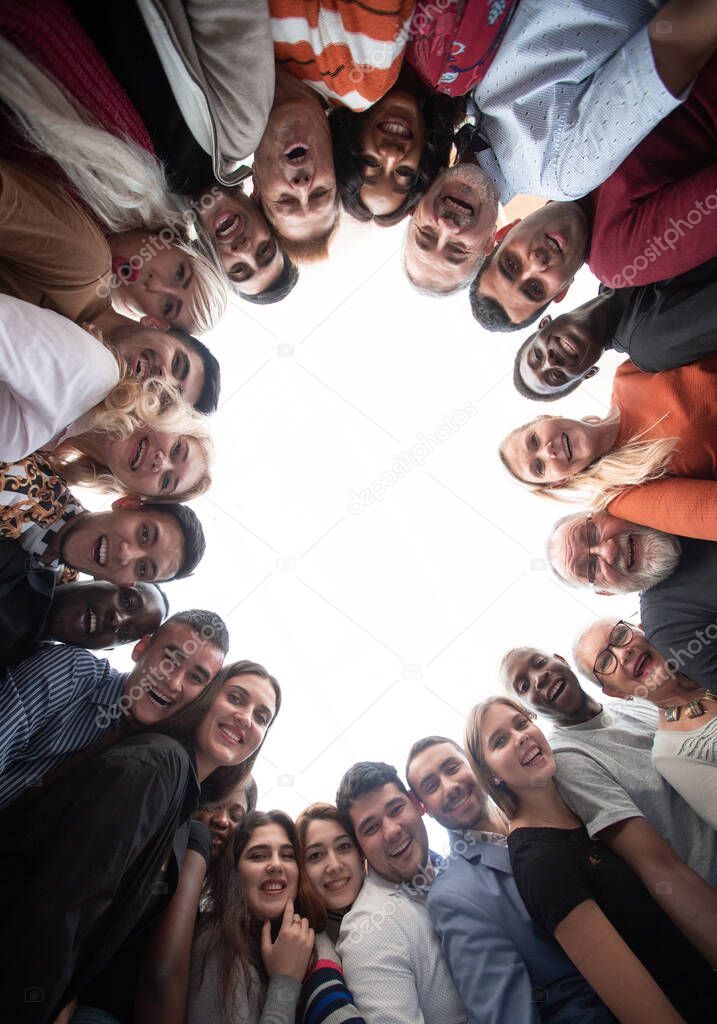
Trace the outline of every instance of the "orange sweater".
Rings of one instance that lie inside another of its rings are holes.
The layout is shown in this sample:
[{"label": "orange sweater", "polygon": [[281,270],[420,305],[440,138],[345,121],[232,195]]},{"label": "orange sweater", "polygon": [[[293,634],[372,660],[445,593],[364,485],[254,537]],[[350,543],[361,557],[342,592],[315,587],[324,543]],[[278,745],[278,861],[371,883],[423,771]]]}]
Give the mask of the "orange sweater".
[{"label": "orange sweater", "polygon": [[305,80],[329,99],[357,111],[365,109],[383,97],[396,82],[409,35],[408,30],[416,0],[371,0],[359,3],[354,0],[269,0],[272,33],[276,62],[294,76]]},{"label": "orange sweater", "polygon": [[644,373],[628,360],[619,366],[615,376],[612,403],[619,408],[621,420],[616,446],[620,446],[642,431],[646,440],[668,437],[679,438],[670,463],[670,476],[628,489],[609,503],[608,510],[619,518],[683,536],[717,541],[717,355],[705,359],[676,369],[653,374]]}]

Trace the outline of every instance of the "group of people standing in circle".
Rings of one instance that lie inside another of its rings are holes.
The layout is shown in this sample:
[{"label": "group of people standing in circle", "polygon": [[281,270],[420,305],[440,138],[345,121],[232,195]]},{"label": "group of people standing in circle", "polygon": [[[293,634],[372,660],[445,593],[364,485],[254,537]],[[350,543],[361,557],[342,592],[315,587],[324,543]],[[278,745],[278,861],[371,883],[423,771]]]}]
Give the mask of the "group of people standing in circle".
[{"label": "group of people standing in circle", "polygon": [[[0,884],[0,1020],[38,1024],[292,1023],[519,1024],[700,1024],[712,1019],[717,985],[717,661],[710,629],[717,620],[713,366],[717,302],[717,64],[717,10],[712,0],[392,0],[253,0],[186,5],[140,0],[116,12],[85,0],[3,0],[0,4]],[[516,646],[499,667],[505,691],[471,710],[463,740],[429,735],[413,744],[402,776],[383,761],[356,763],[339,781],[335,804],[313,803],[294,822],[280,810],[260,810],[251,770],[282,704],[280,683],[260,663],[229,659],[229,634],[220,615],[198,608],[171,614],[162,583],[194,573],[206,548],[201,522],[185,502],[206,492],[212,481],[211,419],[220,398],[220,363],[199,337],[220,322],[231,296],[259,305],[281,301],[301,285],[300,266],[327,259],[342,216],[383,227],[406,222],[402,267],[416,291],[442,297],[463,291],[482,330],[510,333],[540,322],[516,351],[514,385],[526,399],[552,402],[596,374],[605,349],[623,352],[608,415],[577,421],[544,414],[508,434],[499,456],[516,481],[546,497],[583,500],[589,508],[558,520],[547,547],[554,570],[568,585],[640,594],[642,627],[608,619],[592,624],[575,643],[577,669],[616,701],[604,706],[560,655]],[[563,300],[583,263],[602,282],[597,297],[552,321],[546,307]],[[499,206],[520,192],[550,200],[529,216],[498,227]],[[134,641],[132,672],[120,673],[91,651]],[[88,512],[74,492],[87,485],[117,496],[109,511]],[[425,813],[449,831],[450,855],[441,859],[429,850]],[[536,712],[551,725],[550,743],[535,721]]]}]

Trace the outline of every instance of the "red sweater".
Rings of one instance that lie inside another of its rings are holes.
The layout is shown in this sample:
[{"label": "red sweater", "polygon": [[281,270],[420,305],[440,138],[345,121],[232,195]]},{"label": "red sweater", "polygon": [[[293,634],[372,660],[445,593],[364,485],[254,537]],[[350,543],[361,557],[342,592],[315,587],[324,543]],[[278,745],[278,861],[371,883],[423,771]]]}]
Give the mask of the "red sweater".
[{"label": "red sweater", "polygon": [[110,133],[128,138],[153,154],[154,149],[144,124],[134,106],[91,41],[62,0],[3,0],[0,4],[0,34],[37,65],[48,73]]},{"label": "red sweater", "polygon": [[643,440],[678,437],[678,445],[671,458],[668,477],[628,489],[610,502],[607,508],[611,513],[626,520],[683,536],[717,540],[717,355],[679,368],[654,374],[644,373],[628,360],[619,366],[615,376],[612,402],[620,411],[620,427],[615,446],[620,446],[644,431]]},{"label": "red sweater", "polygon": [[617,170],[597,189],[580,201],[592,224],[592,236],[587,263],[600,281],[612,287],[646,284],[670,278],[694,268],[717,254],[717,59],[713,58],[700,73],[686,102],[671,113],[641,142]]}]

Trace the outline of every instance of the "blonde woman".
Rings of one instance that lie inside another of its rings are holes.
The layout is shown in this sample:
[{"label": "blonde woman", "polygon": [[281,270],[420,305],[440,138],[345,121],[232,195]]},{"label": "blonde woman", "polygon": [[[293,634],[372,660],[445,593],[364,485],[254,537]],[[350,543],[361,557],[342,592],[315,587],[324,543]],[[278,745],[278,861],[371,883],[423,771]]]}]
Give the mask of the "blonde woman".
[{"label": "blonde woman", "polygon": [[[169,326],[202,333],[216,324],[226,308],[227,292],[224,276],[208,243],[198,236],[196,212],[188,201],[170,191],[161,165],[154,155],[127,138],[112,135],[60,89],[55,82],[5,39],[0,38],[0,99],[6,104],[23,136],[43,159],[50,156],[65,177],[61,184],[34,170],[6,164],[0,206],[0,224],[3,258],[10,261],[11,271],[3,268],[3,290],[37,302],[23,290],[7,287],[6,275],[26,289],[40,280],[52,297],[62,296],[53,308],[74,319],[97,319],[111,303],[116,313],[137,318],[144,315],[165,320]],[[83,305],[74,310],[62,306],[78,289],[77,277],[82,274]],[[36,242],[44,235],[52,244],[43,247]],[[86,209],[79,208],[73,197],[78,197]]]},{"label": "blonde woman", "polygon": [[536,492],[567,500],[586,501],[594,508],[632,522],[684,536],[717,541],[717,355],[685,366],[655,374],[646,374],[628,361],[620,365],[615,375],[611,406],[606,418],[594,416],[579,420],[544,415],[511,432],[500,445],[500,456],[511,474]]},{"label": "blonde woman", "polygon": [[[676,927],[630,867],[599,839],[591,839],[581,822],[562,799],[555,780],[556,764],[549,744],[526,708],[510,698],[494,697],[476,706],[467,717],[465,748],[474,771],[510,822],[508,846],[516,884],[531,916],[554,937],[621,1024],[707,1024],[713,1020],[717,979],[704,956],[715,957],[715,943],[698,951]],[[708,886],[695,876],[696,883],[707,892],[703,912],[709,925],[717,901]]]}]

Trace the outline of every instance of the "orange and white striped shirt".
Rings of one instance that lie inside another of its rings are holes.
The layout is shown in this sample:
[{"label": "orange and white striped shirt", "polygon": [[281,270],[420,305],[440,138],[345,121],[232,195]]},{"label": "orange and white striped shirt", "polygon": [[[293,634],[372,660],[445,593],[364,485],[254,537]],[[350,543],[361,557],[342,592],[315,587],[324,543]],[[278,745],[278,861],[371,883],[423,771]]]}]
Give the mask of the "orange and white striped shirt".
[{"label": "orange and white striped shirt", "polygon": [[272,33],[276,62],[296,77],[301,78],[330,100],[356,111],[364,110],[383,97],[396,82],[402,62],[416,0],[285,0],[269,0]]}]

